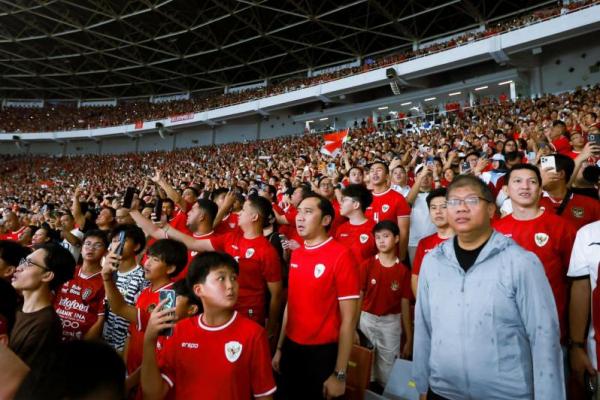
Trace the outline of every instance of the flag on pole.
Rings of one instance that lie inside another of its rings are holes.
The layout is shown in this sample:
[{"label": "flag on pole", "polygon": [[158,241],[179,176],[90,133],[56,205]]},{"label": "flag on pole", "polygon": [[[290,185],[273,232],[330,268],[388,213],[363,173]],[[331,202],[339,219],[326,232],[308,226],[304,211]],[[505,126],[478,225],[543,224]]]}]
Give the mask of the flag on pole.
[{"label": "flag on pole", "polygon": [[348,128],[346,129],[337,131],[323,136],[325,142],[321,149],[321,153],[332,157],[336,157],[341,153],[344,143],[349,140],[349,133],[350,129]]}]

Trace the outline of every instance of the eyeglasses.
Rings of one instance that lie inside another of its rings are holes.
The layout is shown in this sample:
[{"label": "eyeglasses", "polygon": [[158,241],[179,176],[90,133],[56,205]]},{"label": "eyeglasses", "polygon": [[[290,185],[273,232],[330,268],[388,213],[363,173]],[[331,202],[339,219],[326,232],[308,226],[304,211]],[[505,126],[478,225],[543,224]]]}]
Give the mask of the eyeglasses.
[{"label": "eyeglasses", "polygon": [[453,198],[446,200],[446,204],[448,208],[455,208],[463,204],[467,205],[469,207],[475,207],[480,204],[480,200],[482,200],[488,203],[488,200],[482,197],[476,196],[472,196],[474,197],[470,197],[463,199]]},{"label": "eyeglasses", "polygon": [[84,242],[83,245],[85,247],[91,248],[95,250],[97,250],[101,249],[105,247],[102,243],[98,243]]},{"label": "eyeglasses", "polygon": [[28,268],[32,266],[35,266],[40,268],[46,271],[50,271],[50,269],[46,267],[39,264],[33,262],[27,258],[22,258],[20,261],[18,266],[21,267]]}]

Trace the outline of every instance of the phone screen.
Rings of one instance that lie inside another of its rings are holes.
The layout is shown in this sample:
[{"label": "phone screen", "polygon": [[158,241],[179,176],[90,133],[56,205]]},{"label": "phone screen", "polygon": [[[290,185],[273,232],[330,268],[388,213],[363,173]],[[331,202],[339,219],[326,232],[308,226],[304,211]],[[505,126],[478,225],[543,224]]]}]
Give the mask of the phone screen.
[{"label": "phone screen", "polygon": [[[165,298],[168,301],[164,304],[163,309],[168,309],[176,307],[176,294],[174,290],[169,289],[159,290],[159,302],[162,302]],[[165,336],[172,336],[173,332],[172,328],[161,330],[160,335]],[[171,313],[172,316],[175,317],[175,313]]]},{"label": "phone screen", "polygon": [[123,202],[123,207],[129,209],[131,208],[131,206],[134,194],[135,194],[135,188],[131,187],[128,187],[125,194]]}]

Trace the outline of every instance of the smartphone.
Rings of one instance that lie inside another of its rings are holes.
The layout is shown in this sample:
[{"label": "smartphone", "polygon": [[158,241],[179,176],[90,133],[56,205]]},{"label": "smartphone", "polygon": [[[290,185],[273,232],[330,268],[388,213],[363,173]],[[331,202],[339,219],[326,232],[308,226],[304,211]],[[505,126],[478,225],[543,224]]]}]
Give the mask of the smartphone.
[{"label": "smartphone", "polygon": [[597,134],[592,134],[592,133],[588,135],[588,141],[594,144],[599,145],[600,145],[600,134],[596,133]]},{"label": "smartphone", "polygon": [[428,157],[427,157],[426,161],[426,165],[429,166],[433,166],[434,164],[434,158],[430,156]]},{"label": "smartphone", "polygon": [[543,170],[549,168],[555,170],[556,170],[555,156],[542,156],[541,159],[541,169]]},{"label": "smartphone", "polygon": [[153,213],[153,221],[157,222],[161,220],[162,214],[162,205],[163,201],[161,198],[157,198]]},{"label": "smartphone", "polygon": [[336,169],[336,164],[334,163],[329,163],[327,167],[328,173],[334,173]]},{"label": "smartphone", "polygon": [[[126,235],[125,231],[121,231],[120,233],[119,231],[119,241],[117,246],[114,252],[116,255],[121,256],[123,253],[123,251],[126,239]],[[114,271],[112,276],[113,280],[114,282],[115,280],[116,283],[118,271]],[[118,263],[114,264],[115,269],[119,267]]]},{"label": "smartphone", "polygon": [[464,171],[468,171],[470,169],[470,165],[469,162],[466,161],[462,163],[462,170]]},{"label": "smartphone", "polygon": [[123,207],[130,210],[132,202],[134,194],[135,194],[135,188],[131,187],[127,187],[123,202]]},{"label": "smartphone", "polygon": [[[176,307],[176,294],[174,290],[169,289],[159,290],[159,303],[166,299],[168,301],[164,304],[163,309],[168,309]],[[160,335],[165,336],[172,336],[173,332],[173,328],[167,328],[169,329],[164,329],[160,331]],[[175,314],[174,312],[170,314],[175,319]]]}]

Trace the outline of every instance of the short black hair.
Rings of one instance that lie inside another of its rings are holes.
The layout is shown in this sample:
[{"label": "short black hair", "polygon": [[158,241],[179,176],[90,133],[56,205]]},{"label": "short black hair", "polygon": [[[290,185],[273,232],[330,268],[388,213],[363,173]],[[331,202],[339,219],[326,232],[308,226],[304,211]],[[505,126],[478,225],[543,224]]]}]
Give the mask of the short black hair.
[{"label": "short black hair", "polygon": [[92,237],[100,239],[104,245],[105,248],[108,248],[109,243],[108,238],[105,232],[101,230],[97,229],[93,229],[85,232],[82,242],[86,242],[85,241],[87,238]]},{"label": "short black hair", "polygon": [[213,201],[218,197],[223,194],[226,194],[229,190],[226,188],[218,188],[214,190],[211,195],[211,198]]},{"label": "short black hair", "polygon": [[[126,368],[122,359],[113,348],[106,344],[98,341],[70,341],[58,344],[55,349],[40,354],[39,361],[22,382],[14,398],[18,400],[69,399],[99,398],[109,400],[121,400],[126,398],[125,391],[125,384]],[[85,365],[85,368],[73,368]]]},{"label": "short black hair", "polygon": [[360,171],[361,174],[364,175],[364,171],[362,167],[358,166],[352,166],[348,171],[347,176],[350,176],[351,171],[355,169],[359,171]]},{"label": "short black hair", "polygon": [[556,172],[564,171],[565,178],[565,182],[569,182],[571,178],[574,171],[575,165],[573,159],[569,157],[562,154],[554,154],[556,168]]},{"label": "short black hair", "polygon": [[173,200],[169,198],[166,198],[162,200],[163,206],[166,203],[170,203],[174,208],[175,204]]},{"label": "short black hair", "polygon": [[17,267],[21,259],[25,258],[29,254],[31,253],[30,249],[26,247],[15,241],[9,240],[0,240],[0,259],[4,260],[5,263],[10,266]]},{"label": "short black hair", "polygon": [[360,203],[361,209],[364,213],[371,204],[373,200],[373,196],[371,192],[364,185],[358,184],[351,184],[342,190],[342,196],[349,197]]},{"label": "short black hair", "polygon": [[39,248],[45,251],[44,262],[45,267],[54,274],[54,278],[50,281],[49,286],[50,290],[56,290],[64,283],[73,278],[76,263],[71,253],[59,244],[52,242],[42,244]]},{"label": "short black hair", "polygon": [[513,151],[504,154],[505,160],[505,162],[515,161],[516,160],[520,160],[523,158],[523,154],[519,151]]},{"label": "short black hair", "polygon": [[188,260],[187,253],[187,247],[181,242],[171,239],[160,239],[152,244],[147,251],[147,255],[150,256],[156,257],[169,266],[175,266],[175,270],[169,274],[169,277],[175,277],[180,273],[187,264]]},{"label": "short black hair", "polygon": [[235,274],[239,274],[239,266],[237,261],[229,254],[220,252],[206,252],[195,256],[190,263],[186,279],[187,286],[191,288],[196,284],[201,283],[205,283],[207,277],[211,271],[221,267],[226,267],[232,270]]},{"label": "short black hair", "polygon": [[256,195],[250,195],[247,200],[251,206],[259,215],[262,222],[262,226],[264,227],[269,225],[269,216],[272,212],[272,206],[270,202],[266,198]]},{"label": "short black hair", "polygon": [[533,172],[534,172],[540,186],[542,183],[542,179],[541,174],[539,168],[531,164],[523,163],[519,163],[514,166],[509,170],[507,176],[506,181],[507,185],[510,181],[511,176],[514,171],[521,170],[529,170]]},{"label": "short black hair", "polygon": [[316,193],[311,193],[305,197],[301,200],[304,201],[310,198],[314,198],[318,200],[318,207],[321,212],[321,220],[326,216],[330,216],[331,220],[329,224],[325,227],[326,231],[329,231],[335,217],[335,211],[332,204],[329,200],[322,196]]},{"label": "short black hair", "polygon": [[386,174],[389,174],[389,166],[384,161],[380,160],[376,160],[369,164],[369,171],[375,164],[379,164],[383,166]]},{"label": "short black hair", "polygon": [[185,279],[180,279],[174,283],[173,288],[177,296],[181,296],[186,297],[191,305],[195,305],[198,307],[199,313],[203,311],[203,306],[200,300],[195,296],[193,292],[187,284]]},{"label": "short black hair", "polygon": [[116,219],[116,209],[110,206],[103,206],[101,210],[104,209],[108,209],[111,214],[114,220],[115,217]]},{"label": "short black hair", "polygon": [[189,186],[184,190],[188,190],[192,191],[192,193],[196,196],[194,197],[199,197],[200,193],[194,186]]},{"label": "short black hair", "polygon": [[135,245],[139,245],[139,248],[136,252],[136,254],[140,254],[144,249],[146,245],[146,238],[144,233],[141,228],[133,224],[121,224],[114,227],[110,232],[109,237],[110,241],[112,241],[114,237],[119,235],[121,231],[125,232],[125,238],[133,241]]},{"label": "short black hair", "polygon": [[495,204],[495,200],[490,188],[486,185],[483,181],[476,177],[471,175],[460,175],[453,179],[453,180],[448,187],[446,197],[448,199],[452,191],[459,188],[468,187],[473,188],[480,192],[481,197],[490,203]]},{"label": "short black hair", "polygon": [[372,231],[373,235],[374,235],[379,232],[386,230],[391,232],[394,236],[399,236],[400,232],[399,228],[397,224],[393,222],[388,220],[384,220],[379,222],[374,226]]},{"label": "short black hair", "polygon": [[433,199],[439,197],[443,197],[445,198],[447,194],[447,189],[442,187],[430,191],[426,198],[426,202],[429,209],[430,205],[430,204]]},{"label": "short black hair", "polygon": [[206,214],[207,214],[210,220],[211,224],[214,222],[218,212],[218,207],[217,205],[214,201],[207,199],[202,198],[197,200],[197,203],[200,209]]}]

